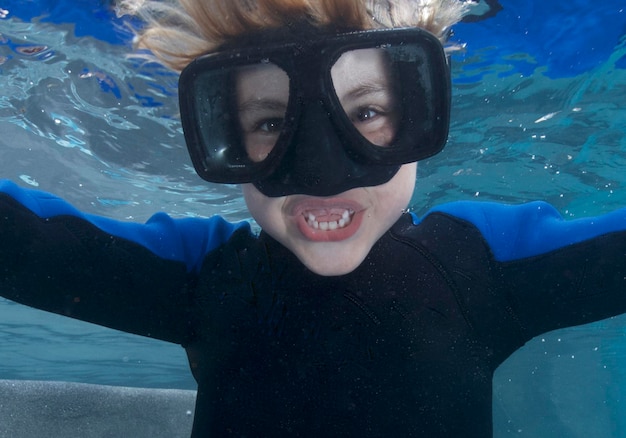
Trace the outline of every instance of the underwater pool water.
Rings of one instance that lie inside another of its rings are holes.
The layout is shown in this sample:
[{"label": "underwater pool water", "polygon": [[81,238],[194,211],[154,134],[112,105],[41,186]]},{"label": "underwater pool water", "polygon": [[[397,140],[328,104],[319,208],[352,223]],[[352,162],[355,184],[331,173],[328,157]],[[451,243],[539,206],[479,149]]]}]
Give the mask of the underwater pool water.
[{"label": "underwater pool water", "polygon": [[[549,12],[536,0],[535,8],[502,1],[504,9],[492,19],[458,25],[454,39],[468,44],[466,49],[453,56],[453,115],[449,144],[442,153],[419,164],[417,187],[410,208],[421,216],[432,206],[448,201],[472,199],[516,203],[540,199],[553,203],[565,217],[572,218],[601,214],[626,205],[626,12],[613,0],[589,13],[584,3],[553,2],[554,21],[561,25],[542,46],[537,35],[555,27],[546,16]],[[26,16],[0,2],[0,55],[0,177],[59,195],[84,211],[124,220],[144,221],[155,212],[164,211],[176,217],[222,215],[233,221],[249,218],[238,187],[203,183],[194,173],[186,152],[177,115],[176,76],[158,65],[126,58],[131,51],[123,31],[112,40],[56,17],[60,10],[50,9]],[[626,317],[618,317],[596,323],[545,334],[518,352],[497,371],[494,390],[495,436],[626,436],[626,408],[621,403],[626,376]],[[0,304],[0,378],[58,380],[132,386],[195,388],[182,348],[41,312],[3,300]],[[103,1],[92,20],[102,26],[109,20],[117,25]],[[597,28],[582,26],[582,19],[602,22],[601,33]]]}]

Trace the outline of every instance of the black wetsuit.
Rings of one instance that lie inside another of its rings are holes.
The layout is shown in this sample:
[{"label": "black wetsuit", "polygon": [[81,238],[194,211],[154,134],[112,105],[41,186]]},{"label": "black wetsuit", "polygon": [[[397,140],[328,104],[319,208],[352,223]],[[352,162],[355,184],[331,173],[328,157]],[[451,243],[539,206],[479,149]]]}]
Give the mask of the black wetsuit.
[{"label": "black wetsuit", "polygon": [[198,389],[193,436],[220,436],[490,437],[492,433],[492,375],[497,366],[532,337],[552,329],[579,324],[626,312],[626,219],[626,210],[584,221],[563,221],[547,204],[537,203],[514,207],[477,203],[447,204],[421,219],[406,214],[382,237],[356,271],[340,277],[321,277],[310,272],[287,250],[264,233],[255,238],[247,226],[233,226],[219,219],[177,221],[159,214],[145,225],[120,223],[82,214],[56,198],[0,184],[0,288],[2,296],[28,305],[131,332],[181,344],[186,349]]}]

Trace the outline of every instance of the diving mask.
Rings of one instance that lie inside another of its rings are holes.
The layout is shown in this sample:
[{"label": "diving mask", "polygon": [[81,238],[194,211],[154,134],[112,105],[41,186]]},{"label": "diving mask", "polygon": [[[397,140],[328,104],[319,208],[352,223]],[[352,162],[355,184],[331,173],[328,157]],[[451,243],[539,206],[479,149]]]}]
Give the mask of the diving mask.
[{"label": "diving mask", "polygon": [[429,157],[441,151],[447,139],[450,107],[450,80],[447,59],[439,40],[427,31],[417,28],[404,28],[335,33],[308,34],[303,38],[259,37],[198,58],[183,70],[179,83],[180,110],[187,146],[197,173],[207,181],[221,183],[254,183],[261,192],[270,197],[294,194],[329,196],[357,187],[383,184],[394,176],[400,165]]}]

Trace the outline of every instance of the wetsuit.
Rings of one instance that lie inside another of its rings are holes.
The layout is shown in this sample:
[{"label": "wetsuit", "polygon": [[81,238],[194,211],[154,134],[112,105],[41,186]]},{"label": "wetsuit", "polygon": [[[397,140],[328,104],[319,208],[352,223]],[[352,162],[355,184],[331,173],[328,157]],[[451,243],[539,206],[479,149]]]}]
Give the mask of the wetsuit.
[{"label": "wetsuit", "polygon": [[492,433],[492,375],[497,366],[532,337],[552,329],[584,323],[626,311],[626,209],[595,219],[565,221],[546,203],[513,206],[483,203],[448,203],[420,219],[405,214],[375,245],[364,262],[352,273],[332,278],[312,274],[287,250],[264,233],[254,237],[247,225],[231,225],[219,218],[174,220],[160,213],[144,225],[118,222],[80,213],[56,197],[0,184],[0,293],[11,300],[103,325],[180,344],[186,349],[198,390],[193,436],[351,436],[490,437]]}]

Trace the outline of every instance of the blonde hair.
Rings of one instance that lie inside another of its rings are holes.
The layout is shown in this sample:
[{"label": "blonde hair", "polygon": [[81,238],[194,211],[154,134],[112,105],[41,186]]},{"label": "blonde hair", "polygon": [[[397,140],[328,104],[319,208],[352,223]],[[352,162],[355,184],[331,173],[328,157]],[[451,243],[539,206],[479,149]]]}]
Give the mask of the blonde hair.
[{"label": "blonde hair", "polygon": [[280,28],[304,19],[317,26],[326,26],[350,30],[382,28],[418,27],[428,30],[439,38],[442,42],[446,40],[450,28],[461,19],[467,10],[466,3],[460,0],[121,0],[118,6],[118,14],[132,13],[142,18],[148,24],[136,36],[136,47],[147,49],[163,63],[172,69],[180,71],[197,56],[213,51],[223,43],[237,36],[267,28]]}]

